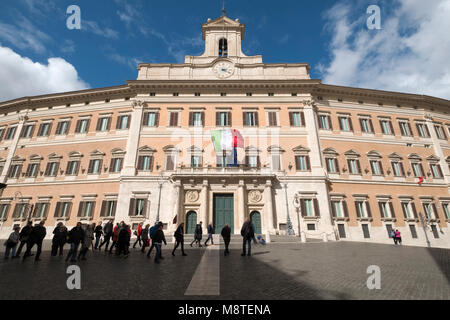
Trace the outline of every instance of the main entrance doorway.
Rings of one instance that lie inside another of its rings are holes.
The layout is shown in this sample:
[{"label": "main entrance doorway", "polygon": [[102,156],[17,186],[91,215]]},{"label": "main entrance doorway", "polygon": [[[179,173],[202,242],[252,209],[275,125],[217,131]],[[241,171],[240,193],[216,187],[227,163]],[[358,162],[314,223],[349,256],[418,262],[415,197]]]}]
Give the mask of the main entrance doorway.
[{"label": "main entrance doorway", "polygon": [[191,211],[187,213],[186,220],[185,233],[188,234],[194,234],[196,225],[197,223],[197,213],[193,211]]},{"label": "main entrance doorway", "polygon": [[227,223],[233,232],[234,228],[234,196],[231,194],[215,194],[213,200],[213,218],[214,234],[220,234],[221,230]]},{"label": "main entrance doorway", "polygon": [[258,211],[254,211],[250,214],[250,218],[255,228],[255,234],[260,234],[262,233],[261,222],[261,216],[259,212]]}]

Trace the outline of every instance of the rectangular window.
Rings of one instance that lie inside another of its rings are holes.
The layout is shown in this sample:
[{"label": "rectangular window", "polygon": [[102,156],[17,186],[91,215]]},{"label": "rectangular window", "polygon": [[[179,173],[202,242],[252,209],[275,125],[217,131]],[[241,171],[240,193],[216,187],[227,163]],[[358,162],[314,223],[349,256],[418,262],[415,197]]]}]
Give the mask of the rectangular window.
[{"label": "rectangular window", "polygon": [[33,164],[29,164],[26,173],[26,177],[29,177],[36,178],[38,174],[40,165],[38,164],[40,163],[31,163]]},{"label": "rectangular window", "polygon": [[171,171],[175,170],[175,156],[173,155],[166,155],[166,169],[167,171]]},{"label": "rectangular window", "polygon": [[145,113],[144,114],[143,121],[143,125],[149,127],[158,127],[159,123],[159,113],[155,112],[147,112]]},{"label": "rectangular window", "polygon": [[111,118],[109,117],[100,117],[98,121],[96,131],[101,132],[109,131],[110,127]]},{"label": "rectangular window", "polygon": [[70,202],[58,202],[56,206],[54,217],[57,218],[69,218],[72,205],[72,203]]},{"label": "rectangular window", "polygon": [[450,208],[448,203],[444,203],[443,205],[442,203],[443,209],[443,210],[445,214],[447,220],[450,220]]},{"label": "rectangular window", "polygon": [[414,217],[414,216],[411,211],[410,208],[409,203],[405,202],[402,202],[402,208],[404,215],[405,218],[408,219],[413,219]]},{"label": "rectangular window", "polygon": [[418,163],[411,163],[413,171],[415,177],[424,177],[423,167],[422,164]]},{"label": "rectangular window", "polygon": [[114,217],[116,212],[117,202],[118,201],[112,200],[106,200],[102,202],[102,206],[100,214],[101,217]]},{"label": "rectangular window", "polygon": [[272,111],[271,112],[267,112],[268,118],[268,126],[270,127],[274,127],[278,126],[277,113]]},{"label": "rectangular window", "polygon": [[21,138],[31,138],[33,134],[35,126],[34,124],[32,125],[27,125],[23,127],[22,131]]},{"label": "rectangular window", "polygon": [[22,170],[22,165],[19,165],[15,164],[17,165],[13,165],[10,167],[10,171],[8,177],[8,178],[12,178],[16,179],[19,178]]},{"label": "rectangular window", "polygon": [[394,171],[394,176],[399,177],[403,177],[405,176],[404,172],[403,165],[402,163],[397,161],[393,161],[392,163],[393,173]]},{"label": "rectangular window", "polygon": [[224,127],[231,126],[231,112],[217,112],[216,115],[216,126],[220,126]]},{"label": "rectangular window", "polygon": [[79,168],[80,164],[80,161],[69,161],[66,170],[66,175],[69,175],[74,176],[78,175]]},{"label": "rectangular window", "polygon": [[89,131],[90,119],[82,119],[77,121],[77,124],[75,132],[78,133],[86,133]]},{"label": "rectangular window", "polygon": [[38,136],[41,137],[46,137],[50,135],[51,125],[51,123],[42,123],[40,126],[38,133]]},{"label": "rectangular window", "polygon": [[251,156],[247,156],[247,165],[251,168],[255,168],[259,167],[259,157],[255,155],[249,155]]},{"label": "rectangular window", "polygon": [[101,159],[93,159],[95,160],[90,160],[88,171],[88,174],[99,174],[101,173],[101,169],[102,161]]},{"label": "rectangular window", "polygon": [[308,156],[295,156],[296,164],[296,170],[299,171],[309,171],[310,169],[310,160]]},{"label": "rectangular window", "polygon": [[409,230],[410,228],[411,235],[413,239],[417,239],[418,237],[415,225],[409,225]]},{"label": "rectangular window", "polygon": [[18,219],[23,219],[27,218],[28,211],[29,209],[29,205],[26,203],[19,203],[15,206],[13,214],[13,218]]},{"label": "rectangular window", "polygon": [[332,206],[333,212],[336,218],[337,217],[344,217],[341,206],[341,202],[339,201],[332,201]]},{"label": "rectangular window", "polygon": [[152,171],[153,163],[153,156],[148,155],[146,156],[139,156],[138,161],[138,170],[141,171]]},{"label": "rectangular window", "polygon": [[383,175],[383,171],[381,161],[377,160],[371,160],[370,162],[372,173],[372,175],[376,176],[380,176]]},{"label": "rectangular window", "polygon": [[360,118],[361,130],[364,133],[373,133],[373,129],[372,120],[367,118]]},{"label": "rectangular window", "polygon": [[131,199],[130,206],[130,216],[143,216],[145,215],[146,201],[145,199]]},{"label": "rectangular window", "polygon": [[200,168],[202,165],[201,156],[196,155],[192,155],[191,158],[191,167],[194,168]]},{"label": "rectangular window", "polygon": [[343,224],[338,224],[338,230],[340,239],[341,238],[346,238],[345,225]]},{"label": "rectangular window", "polygon": [[258,113],[256,112],[245,112],[243,113],[244,119],[244,125],[247,126],[258,126]]},{"label": "rectangular window", "polygon": [[17,128],[15,125],[14,127],[10,127],[8,128],[6,133],[5,140],[12,140],[14,138]]},{"label": "rectangular window", "polygon": [[437,226],[435,225],[431,225],[432,232],[435,239],[438,239],[439,237],[439,233],[437,229]]},{"label": "rectangular window", "polygon": [[385,202],[379,202],[380,212],[382,218],[389,218],[390,216],[388,206],[389,205]]},{"label": "rectangular window", "polygon": [[116,129],[121,130],[129,129],[130,125],[131,117],[130,115],[123,115],[118,117],[117,122]]},{"label": "rectangular window", "polygon": [[356,201],[355,204],[356,204],[356,208],[358,217],[362,218],[366,218],[367,216],[366,212],[365,203],[364,201]]},{"label": "rectangular window", "polygon": [[50,206],[50,204],[48,203],[37,203],[35,209],[34,208],[33,218],[46,218],[48,210]]},{"label": "rectangular window", "polygon": [[328,173],[337,173],[339,172],[337,164],[337,159],[333,158],[326,158],[326,164]]},{"label": "rectangular window", "polygon": [[359,160],[355,159],[348,159],[348,163],[349,169],[350,174],[359,175],[361,173]]},{"label": "rectangular window", "polygon": [[67,135],[69,128],[70,125],[70,121],[60,121],[57,126],[56,133],[56,135]]},{"label": "rectangular window", "polygon": [[10,206],[10,204],[0,204],[0,221],[5,221],[7,218]]},{"label": "rectangular window", "polygon": [[304,205],[305,213],[304,215],[308,217],[314,217],[313,202],[313,200],[311,199],[304,199]]},{"label": "rectangular window", "polygon": [[399,121],[399,124],[402,137],[403,136],[412,136],[412,133],[411,128],[409,122],[405,121]]},{"label": "rectangular window", "polygon": [[6,131],[5,127],[1,128],[0,129],[0,142],[2,140]]},{"label": "rectangular window", "polygon": [[302,112],[290,112],[290,125],[293,127],[300,127],[305,126],[305,122],[304,113]]},{"label": "rectangular window", "polygon": [[351,119],[348,117],[340,117],[338,118],[339,120],[340,130],[346,132],[353,131],[352,122],[351,124]]},{"label": "rectangular window", "polygon": [[272,164],[272,170],[275,171],[280,171],[281,169],[281,162],[280,155],[278,154],[271,156]]},{"label": "rectangular window", "polygon": [[428,128],[426,124],[422,123],[416,123],[416,127],[420,137],[425,138],[429,138],[430,136]]},{"label": "rectangular window", "polygon": [[78,217],[85,218],[89,218],[93,217],[94,210],[95,206],[95,202],[91,201],[81,201],[80,204],[78,213]]},{"label": "rectangular window", "polygon": [[447,138],[442,126],[440,125],[434,125],[435,129],[438,139],[446,140]]},{"label": "rectangular window", "polygon": [[434,219],[435,217],[435,216],[432,204],[430,203],[424,203],[423,206],[425,213],[427,219]]},{"label": "rectangular window", "polygon": [[430,168],[434,179],[444,178],[443,177],[442,171],[439,164],[430,164]]},{"label": "rectangular window", "polygon": [[204,113],[202,112],[190,112],[189,115],[189,126],[198,127],[203,127],[204,123]]},{"label": "rectangular window", "polygon": [[114,158],[110,160],[112,161],[111,162],[109,170],[110,173],[119,173],[122,169],[123,162],[123,158]]},{"label": "rectangular window", "polygon": [[380,124],[382,131],[384,135],[394,135],[394,131],[393,129],[392,122],[389,120],[380,120]]},{"label": "rectangular window", "polygon": [[368,239],[369,238],[370,238],[369,226],[366,224],[362,224],[362,227],[364,238]]},{"label": "rectangular window", "polygon": [[179,116],[179,112],[169,112],[169,127],[178,127]]}]

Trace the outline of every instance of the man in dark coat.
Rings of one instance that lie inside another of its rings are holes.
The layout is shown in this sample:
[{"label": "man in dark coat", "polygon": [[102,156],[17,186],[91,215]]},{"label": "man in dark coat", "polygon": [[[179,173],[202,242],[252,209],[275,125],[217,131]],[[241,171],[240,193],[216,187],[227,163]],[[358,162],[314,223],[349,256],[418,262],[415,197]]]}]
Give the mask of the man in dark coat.
[{"label": "man in dark coat", "polygon": [[176,242],[176,243],[172,252],[172,255],[175,256],[175,251],[181,243],[181,246],[182,256],[187,256],[184,251],[184,223],[181,223],[175,232],[174,235]]},{"label": "man in dark coat", "polygon": [[96,227],[95,226],[94,232],[96,240],[95,243],[94,249],[97,250],[101,239],[101,237],[103,234],[103,228],[101,223],[100,221]]},{"label": "man in dark coat", "polygon": [[227,223],[223,228],[221,232],[221,234],[223,238],[225,246],[225,250],[224,254],[226,257],[229,253],[229,249],[228,248],[230,242],[231,234],[231,229]]},{"label": "man in dark coat", "polygon": [[27,257],[31,256],[31,250],[36,243],[37,247],[37,251],[35,257],[35,261],[40,261],[40,256],[42,248],[42,243],[46,235],[46,228],[44,227],[45,221],[46,220],[42,220],[39,224],[32,228],[30,235],[29,240],[27,244],[27,249],[24,255],[23,259],[24,261]]},{"label": "man in dark coat", "polygon": [[131,230],[129,226],[125,224],[124,224],[122,229],[120,229],[118,237],[118,241],[117,246],[118,248],[116,252],[116,255],[120,256],[123,252],[125,257],[128,257],[129,252],[128,250],[130,243],[131,234]]},{"label": "man in dark coat", "polygon": [[67,261],[71,258],[70,262],[76,262],[78,248],[81,242],[83,241],[84,237],[84,230],[82,229],[82,225],[79,221],[76,226],[70,230],[69,235],[68,233],[69,240],[68,242],[70,243],[71,247],[69,252],[66,258],[66,262]]},{"label": "man in dark coat", "polygon": [[62,256],[63,254],[63,248],[67,240],[67,237],[68,233],[67,229],[63,224],[61,221],[55,228],[53,232],[54,236],[53,235],[52,246],[51,255],[53,256],[57,256],[58,252],[58,248],[59,250],[59,255]]},{"label": "man in dark coat", "polygon": [[248,256],[251,256],[251,243],[252,239],[254,236],[254,232],[252,226],[251,221],[247,218],[244,223],[241,230],[241,235],[243,238],[243,252],[240,256],[246,256],[246,244],[248,244]]},{"label": "man in dark coat", "polygon": [[19,247],[16,254],[16,257],[19,258],[23,247],[26,245],[29,239],[30,234],[32,230],[32,223],[33,222],[29,221],[26,226],[23,227],[19,235],[20,243]]},{"label": "man in dark coat", "polygon": [[202,232],[202,222],[200,222],[200,223],[196,225],[194,236],[194,239],[190,245],[192,248],[192,245],[196,242],[197,242],[199,247],[203,247],[201,246]]},{"label": "man in dark coat", "polygon": [[160,222],[158,225],[158,228],[155,233],[153,237],[153,242],[155,243],[155,247],[157,251],[156,253],[154,262],[157,263],[159,263],[159,259],[163,259],[161,252],[162,242],[164,242],[166,246],[167,244],[163,230],[163,223]]},{"label": "man in dark coat", "polygon": [[214,245],[213,238],[214,229],[211,223],[210,223],[207,228],[208,236],[207,240],[205,242],[205,246],[207,246],[207,242],[210,240],[211,240],[211,244]]},{"label": "man in dark coat", "polygon": [[105,244],[106,244],[105,252],[108,251],[108,247],[111,239],[113,235],[113,229],[114,225],[113,224],[113,220],[110,220],[109,222],[105,224],[104,229],[103,227],[104,238],[103,242],[100,244],[99,248],[101,251],[101,247]]}]

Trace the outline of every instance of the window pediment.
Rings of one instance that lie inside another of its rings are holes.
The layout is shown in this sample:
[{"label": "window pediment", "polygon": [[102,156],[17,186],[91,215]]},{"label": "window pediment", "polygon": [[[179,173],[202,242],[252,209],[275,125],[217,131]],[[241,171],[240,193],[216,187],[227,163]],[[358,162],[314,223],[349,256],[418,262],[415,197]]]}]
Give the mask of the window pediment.
[{"label": "window pediment", "polygon": [[353,150],[350,150],[344,153],[344,155],[348,157],[360,157],[360,154],[357,152]]},{"label": "window pediment", "polygon": [[81,152],[74,151],[70,153],[69,154],[69,158],[76,158],[78,159],[84,156],[83,155]]},{"label": "window pediment", "polygon": [[422,159],[418,154],[412,153],[414,154],[410,154],[408,157],[409,160],[420,161],[422,161]]},{"label": "window pediment", "polygon": [[395,153],[393,153],[389,155],[389,159],[396,160],[401,160],[404,158],[398,154],[394,152]]},{"label": "window pediment", "polygon": [[111,154],[115,156],[122,156],[126,154],[126,151],[123,150],[119,148],[114,148],[116,149],[111,150]]},{"label": "window pediment", "polygon": [[311,151],[310,149],[305,147],[301,145],[298,146],[292,149],[294,153],[299,154],[306,154],[310,152]]},{"label": "window pediment", "polygon": [[56,153],[52,153],[47,157],[51,160],[58,160],[62,159],[62,156],[61,156]]},{"label": "window pediment", "polygon": [[440,158],[438,158],[438,157],[434,155],[431,155],[425,159],[430,162],[439,162]]},{"label": "window pediment", "polygon": [[367,156],[370,158],[378,158],[378,159],[382,158],[381,154],[374,150],[373,150],[369,152],[368,151]]},{"label": "window pediment", "polygon": [[165,146],[163,149],[164,152],[169,153],[171,152],[175,153],[181,151],[178,148],[172,145],[167,145],[169,146]]},{"label": "window pediment", "polygon": [[96,150],[90,153],[91,158],[92,157],[101,157],[105,156],[105,153],[102,152],[98,150]]},{"label": "window pediment", "polygon": [[273,145],[271,146],[267,149],[269,153],[281,153],[285,152],[285,150],[279,146]]},{"label": "window pediment", "polygon": [[323,153],[324,155],[331,156],[338,156],[339,154],[335,149],[331,148],[328,148],[324,150]]}]

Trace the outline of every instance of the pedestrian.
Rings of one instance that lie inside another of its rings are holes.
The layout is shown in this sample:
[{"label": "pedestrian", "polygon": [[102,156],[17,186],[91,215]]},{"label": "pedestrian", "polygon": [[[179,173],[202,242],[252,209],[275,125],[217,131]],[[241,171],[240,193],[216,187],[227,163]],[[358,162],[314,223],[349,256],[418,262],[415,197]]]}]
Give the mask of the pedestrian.
[{"label": "pedestrian", "polygon": [[19,242],[20,236],[20,227],[15,227],[13,232],[10,235],[8,239],[4,244],[6,246],[4,259],[9,259],[9,256],[11,250],[12,252],[11,258],[13,259],[16,258],[16,249]]},{"label": "pedestrian", "polygon": [[129,253],[129,249],[131,234],[131,230],[129,226],[129,225],[124,224],[122,228],[120,229],[118,237],[116,255],[119,256],[123,253],[125,258],[127,258]]},{"label": "pedestrian", "polygon": [[398,242],[401,246],[402,243],[401,234],[399,230],[396,230],[395,233],[395,237],[397,241],[397,244]]},{"label": "pedestrian", "polygon": [[113,235],[113,229],[114,225],[113,224],[113,220],[109,220],[108,223],[106,223],[103,229],[104,237],[103,242],[100,244],[99,249],[100,250],[103,245],[106,244],[105,252],[108,251],[108,247],[111,239]]},{"label": "pedestrian", "polygon": [[250,220],[251,227],[253,231],[253,236],[252,238],[253,242],[255,245],[259,243],[258,242],[255,236],[255,227],[251,219]]},{"label": "pedestrian", "polygon": [[133,249],[135,249],[137,243],[139,243],[139,247],[142,247],[141,242],[141,238],[143,227],[142,228],[143,224],[144,223],[140,223],[138,226],[136,231],[135,234],[137,237],[137,238],[133,246]]},{"label": "pedestrian", "polygon": [[153,242],[155,243],[156,253],[154,262],[158,264],[160,259],[164,259],[162,256],[162,252],[161,246],[162,248],[162,243],[163,241],[166,246],[167,244],[163,230],[163,225],[161,222],[158,224],[158,228],[155,233],[153,237]]},{"label": "pedestrian", "polygon": [[190,246],[192,247],[195,242],[197,243],[199,247],[203,247],[201,246],[202,232],[202,223],[200,220],[200,223],[196,225],[195,231],[194,234],[194,239],[191,243]]},{"label": "pedestrian", "polygon": [[149,234],[150,224],[147,224],[143,230],[142,231],[141,237],[143,245],[142,246],[141,252],[144,253],[145,253],[145,248],[149,247],[150,245],[150,241]]},{"label": "pedestrian", "polygon": [[247,255],[251,257],[251,242],[254,235],[254,233],[253,229],[251,225],[251,222],[247,217],[241,229],[241,235],[243,238],[243,252],[240,256],[246,256],[246,244],[248,244],[248,251]]},{"label": "pedestrian", "polygon": [[20,244],[18,249],[16,253],[16,257],[19,258],[23,247],[27,244],[32,228],[32,222],[30,221],[28,221],[26,225],[27,226],[24,226],[20,232],[19,239],[20,237]]},{"label": "pedestrian", "polygon": [[224,254],[225,256],[229,255],[229,249],[228,249],[231,237],[231,229],[227,223],[223,228],[221,232],[221,234],[223,238],[225,246],[225,250]]},{"label": "pedestrian", "polygon": [[397,241],[395,231],[393,230],[391,230],[390,234],[393,240],[395,245],[397,245]]},{"label": "pedestrian", "polygon": [[155,242],[153,240],[154,235],[158,228],[158,222],[156,222],[155,225],[150,228],[149,232],[149,236],[151,240],[151,244],[148,254],[147,252],[147,257],[149,258],[152,251],[155,246]]},{"label": "pedestrian", "polygon": [[101,223],[100,221],[96,227],[95,226],[94,232],[96,241],[95,242],[95,247],[94,245],[95,250],[97,250],[99,246],[99,243],[101,243],[101,238],[103,234],[103,228]]},{"label": "pedestrian", "polygon": [[58,248],[59,250],[59,256],[63,256],[63,248],[67,240],[68,233],[67,229],[61,221],[60,223],[58,223],[53,232],[54,235],[52,240],[52,244],[51,255],[53,256],[57,256],[58,252]]},{"label": "pedestrian", "polygon": [[76,226],[70,230],[69,234],[68,235],[68,241],[67,241],[71,246],[67,256],[65,260],[66,262],[71,258],[70,262],[76,262],[77,253],[79,245],[83,241],[84,237],[84,230],[83,230],[81,222],[78,222]]},{"label": "pedestrian", "polygon": [[172,255],[175,256],[175,252],[179,245],[181,244],[182,257],[183,256],[187,256],[184,251],[184,223],[181,223],[176,230],[174,234],[175,240],[176,242],[174,248],[172,252]]},{"label": "pedestrian", "polygon": [[116,247],[118,239],[119,233],[119,231],[121,228],[119,223],[117,223],[113,230],[113,233],[112,238],[113,242],[109,250],[109,254],[112,254],[112,251],[114,247]]},{"label": "pedestrian", "polygon": [[213,237],[214,229],[211,223],[210,223],[207,228],[208,236],[207,240],[206,240],[204,245],[207,246],[207,242],[210,240],[211,240],[211,244],[214,245],[213,241]]},{"label": "pedestrian", "polygon": [[42,220],[39,224],[33,227],[31,231],[29,240],[27,243],[27,249],[24,255],[23,259],[24,261],[27,257],[31,256],[31,251],[35,244],[36,246],[37,244],[37,249],[35,257],[35,261],[40,261],[40,256],[42,249],[42,244],[44,239],[46,235],[45,220]]},{"label": "pedestrian", "polygon": [[78,256],[78,261],[82,260],[86,260],[86,255],[89,249],[92,245],[92,241],[94,240],[94,233],[95,223],[91,225],[87,225],[85,230],[84,231],[84,235],[82,239],[82,244],[81,249]]}]

